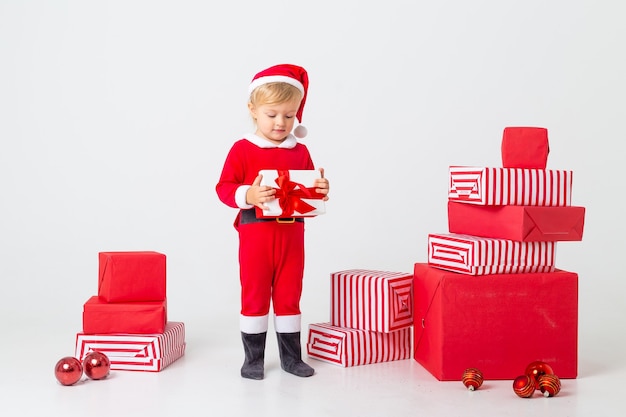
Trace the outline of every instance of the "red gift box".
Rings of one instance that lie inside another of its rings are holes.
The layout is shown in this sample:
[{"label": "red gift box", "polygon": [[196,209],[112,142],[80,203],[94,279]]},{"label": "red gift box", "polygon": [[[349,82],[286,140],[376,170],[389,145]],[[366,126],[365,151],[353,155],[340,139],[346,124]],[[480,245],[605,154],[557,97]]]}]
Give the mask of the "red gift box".
[{"label": "red gift box", "polygon": [[556,243],[547,241],[535,242],[525,242],[503,239],[498,239],[450,233],[451,234],[428,234],[428,264],[433,267],[444,269],[463,274],[476,275],[551,272],[554,271],[556,248]]},{"label": "red gift box", "polygon": [[99,351],[107,355],[110,361],[110,369],[115,370],[130,370],[159,372],[184,355],[186,345],[185,340],[185,327],[183,322],[168,322],[163,333],[159,334],[92,334],[78,333],[76,339],[75,357],[82,361],[90,351]]},{"label": "red gift box", "polygon": [[518,205],[541,206],[570,206],[573,171],[513,168],[500,168],[457,166],[449,166],[449,188],[448,195],[449,201],[453,201],[483,205]]},{"label": "red gift box", "polygon": [[542,361],[550,365],[560,378],[577,378],[578,296],[578,274],[560,270],[550,273],[509,274],[491,275],[469,278],[464,275],[433,268],[423,263],[416,263],[414,267],[414,288],[415,292],[414,359],[439,380],[461,380],[465,369],[472,367],[480,369],[486,379],[513,379],[524,372],[527,365],[534,361]]},{"label": "red gift box", "polygon": [[573,206],[563,207],[531,206],[482,206],[453,202],[448,202],[448,218],[449,232],[485,237],[521,241],[581,241],[583,235],[585,208]]},{"label": "red gift box", "polygon": [[549,150],[548,133],[546,128],[538,127],[506,127],[503,132],[501,150],[503,167],[508,168],[531,168],[546,169]]},{"label": "red gift box", "polygon": [[331,273],[331,303],[330,324],[335,326],[382,332],[389,332],[411,326],[413,321],[412,310],[412,273],[353,269]]},{"label": "red gift box", "polygon": [[315,191],[315,180],[322,177],[319,170],[262,170],[258,173],[263,176],[260,185],[272,187],[276,189],[275,199],[264,204],[269,208],[262,210],[257,207],[255,207],[257,218],[271,217],[312,217],[325,213],[325,208],[324,195],[320,194]]},{"label": "red gift box", "polygon": [[138,302],[108,303],[97,296],[93,296],[84,304],[83,317],[83,332],[89,334],[127,333],[128,334],[146,334],[163,333],[164,331],[167,319],[166,306],[166,301],[148,302]]},{"label": "red gift box", "polygon": [[410,359],[411,349],[411,327],[404,328],[393,332],[386,333],[333,326],[328,323],[315,323],[309,325],[309,331],[307,347],[307,352],[309,357],[345,367],[362,365],[406,359]]},{"label": "red gift box", "polygon": [[161,301],[166,299],[166,255],[152,251],[138,251],[134,252],[99,252],[98,295],[104,300],[108,302],[145,301]]}]

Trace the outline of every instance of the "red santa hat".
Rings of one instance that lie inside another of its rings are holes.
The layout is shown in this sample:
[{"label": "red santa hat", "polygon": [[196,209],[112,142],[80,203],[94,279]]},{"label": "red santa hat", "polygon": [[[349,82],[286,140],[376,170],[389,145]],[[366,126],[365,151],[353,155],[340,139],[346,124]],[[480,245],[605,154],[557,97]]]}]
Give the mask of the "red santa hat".
[{"label": "red santa hat", "polygon": [[[308,75],[305,69],[299,66],[288,64],[280,64],[265,69],[255,75],[252,80],[249,86],[249,93],[261,85],[274,82],[282,82],[287,83],[297,88],[302,94],[302,99],[296,114],[297,122],[301,123],[303,110],[306,100],[308,87]],[[294,129],[294,135],[299,138],[304,138],[307,134],[307,129],[301,124]]]}]

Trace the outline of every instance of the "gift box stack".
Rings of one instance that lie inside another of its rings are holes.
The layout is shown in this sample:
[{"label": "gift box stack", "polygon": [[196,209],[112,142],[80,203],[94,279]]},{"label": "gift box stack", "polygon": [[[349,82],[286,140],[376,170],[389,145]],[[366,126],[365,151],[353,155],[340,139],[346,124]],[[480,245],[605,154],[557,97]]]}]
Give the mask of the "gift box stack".
[{"label": "gift box stack", "polygon": [[561,378],[577,378],[578,298],[578,274],[554,268],[557,241],[582,241],[585,208],[571,205],[572,172],[567,170],[552,170],[546,168],[549,149],[547,129],[539,127],[506,127],[503,133],[501,148],[503,167],[450,166],[449,170],[448,233],[428,235],[428,262],[414,264],[414,359],[439,380],[461,380],[464,370],[471,367],[481,369],[485,379],[513,379],[533,361],[547,362]]},{"label": "gift box stack", "polygon": [[136,251],[134,252],[99,252],[98,294],[89,298],[83,305],[83,331],[77,334],[76,339],[75,356],[81,360],[91,351],[97,350],[109,356],[111,370],[121,370],[160,371],[184,355],[185,347],[185,328],[183,322],[167,321],[166,272],[166,255],[152,251]]},{"label": "gift box stack", "polygon": [[309,325],[307,352],[309,357],[345,367],[409,359],[411,354],[411,329],[413,325],[412,300],[413,273],[352,269],[330,273],[331,288],[330,301],[330,321],[321,323],[313,323]]}]

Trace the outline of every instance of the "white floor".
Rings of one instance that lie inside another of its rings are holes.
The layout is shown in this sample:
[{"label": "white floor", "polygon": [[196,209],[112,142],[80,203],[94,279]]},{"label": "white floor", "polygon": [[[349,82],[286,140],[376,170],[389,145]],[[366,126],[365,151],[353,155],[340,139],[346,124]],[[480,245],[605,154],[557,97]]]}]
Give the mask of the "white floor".
[{"label": "white floor", "polygon": [[159,373],[119,371],[112,371],[108,379],[97,381],[85,379],[73,386],[68,387],[58,384],[53,375],[54,364],[63,355],[72,353],[74,333],[65,326],[53,327],[33,321],[29,326],[11,326],[8,334],[3,334],[0,391],[2,416],[132,416],[140,415],[163,416],[188,415],[255,416],[462,416],[609,416],[624,415],[623,391],[626,375],[622,335],[595,337],[592,329],[581,331],[579,377],[574,380],[562,380],[562,390],[557,397],[545,398],[538,394],[529,399],[518,398],[512,391],[511,381],[486,381],[481,389],[470,393],[460,382],[439,382],[412,359],[350,368],[344,368],[311,359],[306,360],[317,370],[313,377],[303,379],[287,374],[280,370],[274,336],[268,339],[265,380],[261,381],[244,380],[238,375],[243,355],[238,332],[216,327],[211,323],[186,322],[188,348],[184,357]]}]

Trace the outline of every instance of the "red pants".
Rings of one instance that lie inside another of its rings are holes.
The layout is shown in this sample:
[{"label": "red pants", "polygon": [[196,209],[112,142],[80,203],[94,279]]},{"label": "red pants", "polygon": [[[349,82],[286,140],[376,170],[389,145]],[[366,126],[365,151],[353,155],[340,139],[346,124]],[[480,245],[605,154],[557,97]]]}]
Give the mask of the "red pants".
[{"label": "red pants", "polygon": [[280,316],[299,315],[304,266],[304,222],[280,223],[272,221],[254,223],[237,225],[240,241],[239,252],[241,290],[241,315],[246,316],[263,316],[269,314],[270,302],[272,303],[274,314]]}]

